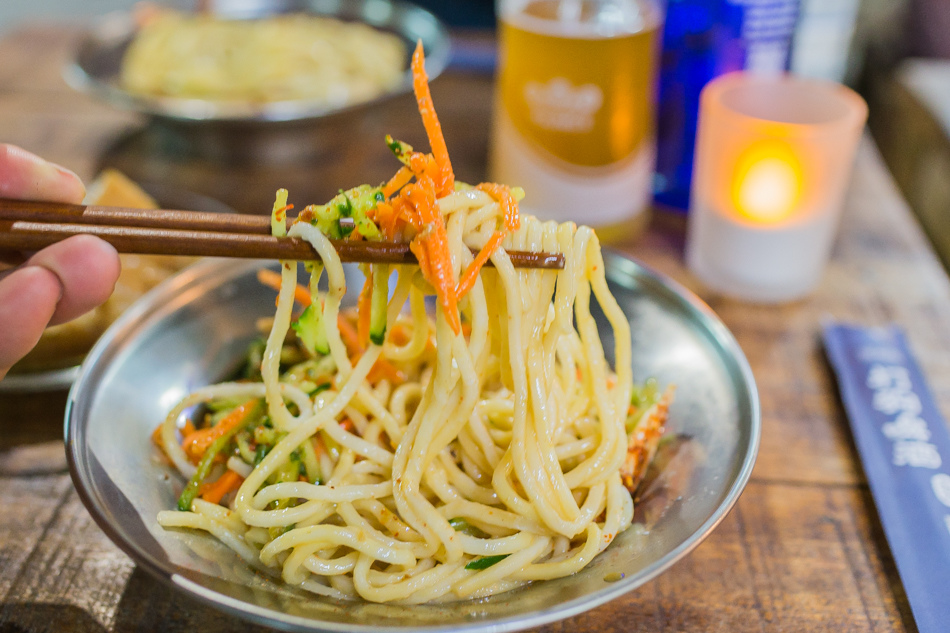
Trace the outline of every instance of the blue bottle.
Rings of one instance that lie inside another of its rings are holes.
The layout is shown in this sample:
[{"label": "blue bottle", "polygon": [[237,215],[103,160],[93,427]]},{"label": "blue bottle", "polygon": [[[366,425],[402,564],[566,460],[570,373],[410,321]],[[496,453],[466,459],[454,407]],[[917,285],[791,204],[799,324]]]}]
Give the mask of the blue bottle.
[{"label": "blue bottle", "polygon": [[788,69],[791,44],[798,15],[798,0],[668,0],[661,58],[657,128],[657,157],[653,199],[660,205],[684,211],[688,209],[690,185],[700,92],[707,82],[717,76],[731,71],[780,72]]}]

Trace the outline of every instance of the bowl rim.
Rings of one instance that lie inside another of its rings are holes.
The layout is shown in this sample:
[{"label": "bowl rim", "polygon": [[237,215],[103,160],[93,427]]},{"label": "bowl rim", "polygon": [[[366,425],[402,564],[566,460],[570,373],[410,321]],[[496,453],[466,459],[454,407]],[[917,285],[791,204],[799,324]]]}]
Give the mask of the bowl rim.
[{"label": "bowl rim", "polygon": [[[191,286],[220,282],[269,263],[264,260],[252,260],[236,266],[231,259],[209,258],[172,277],[144,295],[111,326],[88,354],[68,395],[64,423],[64,438],[69,472],[81,501],[104,533],[138,565],[165,584],[191,595],[204,604],[259,624],[289,631],[338,631],[342,633],[405,633],[410,627],[332,622],[277,612],[217,592],[189,578],[188,574],[166,569],[141,548],[125,539],[100,509],[94,493],[87,488],[81,471],[86,464],[82,440],[82,420],[74,422],[72,418],[81,401],[95,396],[86,386],[94,367],[110,348],[114,340],[121,339],[126,330],[141,320],[156,317],[170,309],[165,300],[181,294]],[[543,625],[577,615],[600,606],[654,579],[692,551],[718,526],[735,505],[749,480],[757,457],[761,436],[761,410],[755,379],[747,359],[733,335],[710,307],[693,292],[669,277],[620,252],[603,248],[608,281],[615,275],[636,276],[638,283],[645,283],[677,302],[694,318],[735,365],[732,371],[740,389],[740,416],[748,415],[749,425],[745,454],[735,460],[742,463],[718,506],[693,533],[646,568],[617,582],[609,583],[601,590],[559,604],[553,608],[532,613],[462,624],[412,626],[411,630],[439,633],[446,631],[503,633]]]},{"label": "bowl rim", "polygon": [[[117,73],[97,73],[87,67],[81,58],[85,49],[98,50],[107,45],[127,45],[134,35],[136,26],[129,11],[117,11],[102,16],[87,30],[74,49],[73,56],[62,68],[62,75],[66,83],[75,90],[91,95],[121,109],[134,111],[181,124],[213,123],[230,124],[257,124],[302,122],[325,118],[369,107],[410,92],[412,87],[411,73],[407,66],[397,87],[371,99],[338,106],[327,105],[324,101],[302,99],[259,103],[191,98],[138,95],[127,91],[117,84]],[[446,25],[428,10],[407,0],[345,0],[329,3],[318,0],[301,0],[298,8],[303,12],[324,17],[347,18],[354,17],[376,29],[390,28],[403,40],[411,39],[411,34],[396,27],[406,22],[427,23],[431,33],[425,58],[427,74],[431,82],[448,67],[451,54],[451,39]],[[373,21],[361,19],[373,14],[369,8],[384,5],[392,7],[385,19]]]}]

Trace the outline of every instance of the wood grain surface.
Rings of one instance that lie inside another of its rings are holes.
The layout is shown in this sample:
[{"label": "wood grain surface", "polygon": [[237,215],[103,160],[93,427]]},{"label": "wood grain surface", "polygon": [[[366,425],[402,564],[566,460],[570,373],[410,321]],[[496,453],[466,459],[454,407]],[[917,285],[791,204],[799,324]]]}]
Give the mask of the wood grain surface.
[{"label": "wood grain surface", "polygon": [[[709,538],[682,562],[640,589],[585,614],[543,628],[551,632],[883,632],[915,630],[857,458],[819,339],[819,320],[829,317],[869,324],[896,322],[904,326],[944,413],[950,410],[950,282],[895,188],[871,141],[861,146],[834,253],[820,287],[806,300],[776,307],[754,306],[708,293],[684,268],[682,260],[685,221],[677,215],[657,214],[646,236],[619,247],[699,293],[725,321],[747,354],[760,389],[764,425],[761,448],[751,482],[735,508]],[[188,147],[172,132],[155,128],[136,115],[121,113],[68,90],[58,74],[77,37],[73,29],[39,26],[15,31],[0,42],[0,140],[15,143],[68,166],[88,180],[104,165],[119,166],[135,179],[156,180],[214,196],[243,211],[268,210],[275,186],[286,186],[304,201],[327,199],[341,186],[382,179],[393,167],[381,138],[387,131],[423,146],[423,131],[409,99],[395,99],[383,108],[348,119],[334,139],[324,139],[312,154],[281,162],[278,152],[265,164],[249,155],[223,165],[212,156],[215,149]],[[263,630],[190,601],[137,569],[96,527],[72,487],[56,437],[61,426],[59,415],[0,398],[0,553],[0,633],[167,631],[208,633]],[[491,103],[492,79],[479,75],[449,74],[434,82],[433,92],[460,179],[479,182],[484,174]]]}]

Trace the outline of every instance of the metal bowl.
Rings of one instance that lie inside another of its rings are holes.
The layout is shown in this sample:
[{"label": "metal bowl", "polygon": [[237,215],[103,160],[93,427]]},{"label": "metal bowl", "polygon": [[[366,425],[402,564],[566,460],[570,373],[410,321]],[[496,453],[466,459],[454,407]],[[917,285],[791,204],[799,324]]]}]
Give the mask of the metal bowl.
[{"label": "metal bowl", "polygon": [[[135,35],[136,27],[130,13],[115,13],[104,17],[81,41],[74,59],[64,70],[65,81],[78,90],[87,92],[120,108],[133,110],[181,124],[209,122],[256,126],[269,123],[307,121],[366,107],[411,90],[411,72],[407,69],[397,88],[374,99],[339,107],[329,106],[319,101],[297,100],[263,103],[177,98],[139,95],[128,92],[119,83],[120,66],[125,52]],[[448,62],[450,51],[449,35],[445,27],[434,15],[418,6],[396,0],[242,0],[222,4],[222,18],[247,19],[288,12],[306,12],[348,21],[358,21],[398,35],[406,44],[408,54],[418,40],[422,40],[426,53],[426,70],[431,79],[440,74]]]},{"label": "metal bowl", "polygon": [[[752,470],[760,435],[760,417],[757,393],[749,366],[734,338],[705,304],[681,287],[629,259],[610,253],[605,256],[609,286],[632,324],[635,380],[650,378],[679,385],[668,428],[694,446],[695,468],[651,515],[644,519],[642,501],[634,522],[647,521],[624,532],[584,570],[570,577],[535,583],[521,589],[480,600],[416,606],[343,602],[321,598],[261,577],[210,536],[184,531],[165,531],[154,521],[158,511],[174,507],[181,478],[157,461],[149,435],[179,399],[193,389],[219,380],[234,370],[254,334],[254,320],[273,313],[273,293],[259,285],[254,274],[265,262],[210,261],[193,267],[148,294],[114,324],[89,355],[71,392],[66,418],[66,442],[72,477],[84,503],[105,533],[145,570],[205,603],[247,619],[286,630],[362,632],[397,631],[507,631],[536,626],[588,610],[637,587],[663,572],[707,537],[737,500]],[[594,310],[607,349],[611,347],[610,330],[602,314]],[[353,293],[361,286],[350,282]]]}]

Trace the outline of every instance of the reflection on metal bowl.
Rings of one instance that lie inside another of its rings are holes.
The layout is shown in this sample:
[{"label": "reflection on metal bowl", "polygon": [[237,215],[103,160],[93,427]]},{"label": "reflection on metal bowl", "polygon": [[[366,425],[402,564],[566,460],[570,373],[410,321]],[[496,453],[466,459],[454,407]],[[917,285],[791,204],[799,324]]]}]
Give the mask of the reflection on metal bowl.
[{"label": "reflection on metal bowl", "polygon": [[[622,256],[605,253],[608,284],[632,325],[635,381],[654,376],[661,384],[678,384],[668,426],[673,437],[663,470],[641,494],[639,524],[619,535],[589,566],[572,576],[542,582],[480,600],[406,606],[330,600],[263,578],[210,536],[179,530],[163,531],[154,519],[159,511],[175,507],[179,475],[157,461],[149,436],[171,408],[190,391],[218,381],[236,369],[256,335],[255,320],[273,314],[273,294],[258,283],[255,272],[269,262],[204,262],[170,280],[141,300],[107,332],[87,358],[71,395],[66,423],[67,452],[74,483],[89,511],[108,536],[144,569],[196,599],[249,620],[286,630],[366,632],[387,631],[507,631],[536,626],[583,612],[638,587],[664,571],[707,537],[736,501],[751,473],[761,432],[758,399],[750,369],[734,338],[708,307],[684,289]],[[611,331],[602,313],[593,311],[604,338]],[[347,283],[354,296],[361,284]]]}]

